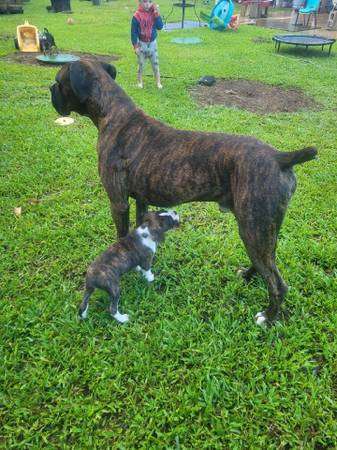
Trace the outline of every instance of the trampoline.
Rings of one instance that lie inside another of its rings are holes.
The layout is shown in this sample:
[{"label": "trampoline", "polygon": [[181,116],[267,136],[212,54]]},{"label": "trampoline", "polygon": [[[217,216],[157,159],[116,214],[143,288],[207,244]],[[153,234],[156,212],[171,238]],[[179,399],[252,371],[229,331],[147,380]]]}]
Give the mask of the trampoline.
[{"label": "trampoline", "polygon": [[331,38],[328,38],[320,36],[300,35],[277,35],[272,38],[275,43],[275,47],[279,53],[281,43],[298,46],[303,46],[307,49],[311,46],[321,46],[323,52],[324,46],[328,45],[329,47],[328,51],[328,55],[330,55],[332,46],[336,40]]}]

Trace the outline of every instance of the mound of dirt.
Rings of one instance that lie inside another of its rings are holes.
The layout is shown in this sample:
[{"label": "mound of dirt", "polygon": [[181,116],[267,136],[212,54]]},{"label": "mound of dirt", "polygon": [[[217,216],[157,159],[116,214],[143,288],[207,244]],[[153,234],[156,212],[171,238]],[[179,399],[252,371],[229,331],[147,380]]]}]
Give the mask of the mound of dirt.
[{"label": "mound of dirt", "polygon": [[297,88],[286,88],[279,86],[275,86],[256,81],[246,80],[218,79],[216,83],[210,87],[201,85],[197,85],[189,89],[191,95],[200,106],[205,107],[218,105],[248,110],[249,111],[260,114],[267,114],[281,112],[293,112],[304,109],[315,110],[320,109],[320,105]]},{"label": "mound of dirt", "polygon": [[[25,64],[30,65],[37,65],[47,67],[58,66],[54,64],[53,65],[42,63],[35,58],[40,55],[39,53],[23,52],[14,52],[16,53],[9,54],[5,56],[0,58],[2,60],[12,62]],[[69,53],[86,59],[108,63],[119,59],[119,57],[115,55],[103,55],[87,53],[80,52],[68,50],[66,51],[62,51],[62,53]]]}]

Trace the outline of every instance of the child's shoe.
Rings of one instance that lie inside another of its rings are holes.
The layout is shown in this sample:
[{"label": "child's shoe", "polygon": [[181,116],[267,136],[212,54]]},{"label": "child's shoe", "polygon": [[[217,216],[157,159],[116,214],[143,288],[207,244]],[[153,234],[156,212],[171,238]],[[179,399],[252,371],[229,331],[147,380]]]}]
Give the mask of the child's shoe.
[{"label": "child's shoe", "polygon": [[163,87],[161,83],[159,83],[161,82],[157,83],[157,87],[158,89],[162,89]]},{"label": "child's shoe", "polygon": [[143,82],[138,82],[137,84],[138,88],[143,89]]}]

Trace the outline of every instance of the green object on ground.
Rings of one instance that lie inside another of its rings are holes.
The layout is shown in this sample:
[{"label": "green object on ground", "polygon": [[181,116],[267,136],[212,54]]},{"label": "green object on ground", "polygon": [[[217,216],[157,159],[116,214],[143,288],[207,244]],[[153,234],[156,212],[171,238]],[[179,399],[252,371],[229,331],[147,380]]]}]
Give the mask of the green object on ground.
[{"label": "green object on ground", "polygon": [[78,61],[80,58],[77,56],[69,54],[57,54],[53,55],[40,55],[36,57],[36,59],[44,63],[49,64],[54,64],[56,65],[63,64],[71,62]]},{"label": "green object on ground", "polygon": [[171,42],[179,44],[197,44],[202,42],[202,39],[201,39],[197,37],[192,37],[188,38],[175,38],[171,40]]}]

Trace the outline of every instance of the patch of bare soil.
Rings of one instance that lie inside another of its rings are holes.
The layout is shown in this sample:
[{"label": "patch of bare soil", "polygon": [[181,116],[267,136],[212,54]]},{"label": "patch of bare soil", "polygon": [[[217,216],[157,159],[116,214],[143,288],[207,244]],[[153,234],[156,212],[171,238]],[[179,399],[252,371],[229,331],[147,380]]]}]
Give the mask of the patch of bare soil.
[{"label": "patch of bare soil", "polygon": [[[0,58],[2,60],[12,62],[20,63],[30,65],[35,65],[48,67],[57,66],[56,64],[50,65],[51,64],[46,64],[37,60],[36,57],[42,54],[42,53],[21,52],[17,51],[17,52],[10,54]],[[60,53],[69,53],[78,56],[82,59],[88,59],[94,61],[109,63],[115,61],[119,59],[119,57],[115,55],[103,55],[87,53],[68,50],[62,51],[60,49]]]},{"label": "patch of bare soil", "polygon": [[255,81],[240,79],[242,80],[218,79],[213,86],[196,85],[190,89],[190,94],[199,105],[203,107],[218,105],[243,109],[259,114],[267,114],[281,112],[293,112],[304,109],[315,110],[320,109],[320,105],[297,88],[284,88],[280,86],[275,86]]}]

